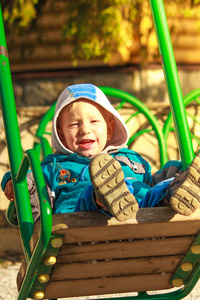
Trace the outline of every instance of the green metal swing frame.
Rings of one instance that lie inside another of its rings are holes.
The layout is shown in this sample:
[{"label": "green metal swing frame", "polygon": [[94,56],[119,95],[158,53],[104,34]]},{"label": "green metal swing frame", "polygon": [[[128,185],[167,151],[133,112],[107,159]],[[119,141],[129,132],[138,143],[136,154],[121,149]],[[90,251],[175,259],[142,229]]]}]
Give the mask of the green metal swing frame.
[{"label": "green metal swing frame", "polygon": [[[16,224],[15,215],[15,208],[16,206],[18,224],[20,231],[25,258],[28,266],[27,274],[24,280],[18,296],[18,300],[27,299],[30,288],[33,283],[35,271],[39,266],[39,262],[47,247],[51,236],[52,222],[52,215],[44,180],[40,166],[40,162],[36,150],[28,150],[23,154],[21,143],[15,104],[9,61],[3,24],[2,13],[0,13],[0,79],[1,101],[10,165],[16,202],[11,204],[8,210],[8,218],[12,224]],[[173,119],[181,157],[184,168],[193,160],[194,154],[182,94],[175,60],[165,12],[164,5],[162,0],[149,0],[160,51],[162,58],[162,64],[169,96],[171,111]],[[28,200],[29,196],[26,177],[29,167],[32,169],[38,195],[40,201],[41,219],[40,236],[33,255],[31,253],[30,246],[30,242],[33,232],[34,226],[30,204]],[[138,293],[138,296],[132,297],[138,299],[179,299],[183,298],[190,293],[200,277],[200,268],[198,262],[198,266],[192,275],[187,285],[176,291],[165,294],[153,295],[148,295],[146,292]],[[107,91],[112,97],[112,90]],[[129,297],[120,299],[128,299]]]}]

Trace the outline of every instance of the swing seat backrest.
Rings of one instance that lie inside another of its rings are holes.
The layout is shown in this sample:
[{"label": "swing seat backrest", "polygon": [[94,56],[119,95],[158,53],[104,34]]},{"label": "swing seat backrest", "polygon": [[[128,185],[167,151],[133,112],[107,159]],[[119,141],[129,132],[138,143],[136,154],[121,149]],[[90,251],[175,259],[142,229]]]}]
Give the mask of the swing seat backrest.
[{"label": "swing seat backrest", "polygon": [[[96,212],[63,214],[53,215],[52,234],[49,245],[40,262],[39,268],[35,270],[35,279],[28,296],[37,300],[40,295],[46,299],[83,296],[150,291],[168,289],[188,284],[188,280],[193,272],[198,266],[198,261],[200,257],[200,241],[197,237],[200,230],[200,215],[199,211],[188,217],[177,214],[169,207],[141,208],[137,214],[136,219],[132,219],[125,222],[119,222],[114,218],[109,219],[106,215]],[[18,275],[18,287],[19,290],[28,267],[24,261]],[[37,222],[31,242],[32,252],[38,239],[41,224]],[[180,294],[186,295],[189,290],[179,290]],[[173,293],[178,293],[172,289],[168,297],[173,297]],[[136,296],[138,300],[140,294]]]}]

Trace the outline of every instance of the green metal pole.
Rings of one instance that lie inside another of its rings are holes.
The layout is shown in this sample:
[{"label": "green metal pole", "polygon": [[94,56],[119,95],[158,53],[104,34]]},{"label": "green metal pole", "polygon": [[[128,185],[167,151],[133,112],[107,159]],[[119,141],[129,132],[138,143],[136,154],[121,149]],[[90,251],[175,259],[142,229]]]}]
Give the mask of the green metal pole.
[{"label": "green metal pole", "polygon": [[28,201],[24,201],[29,195],[26,180],[20,183],[21,184],[16,184],[15,179],[15,175],[16,175],[22,159],[23,153],[21,144],[20,135],[15,104],[11,75],[8,56],[2,16],[1,7],[0,8],[0,84],[1,100],[1,104],[3,115],[6,138],[9,158],[15,196],[16,205],[19,224],[21,229],[21,235],[26,259],[29,260],[30,256],[30,251],[29,242],[31,238],[33,230],[33,221],[31,209],[30,205],[28,205]]},{"label": "green metal pole", "polygon": [[180,83],[171,40],[168,26],[165,12],[164,5],[162,0],[149,0],[151,9],[158,41],[160,51],[162,59],[162,64],[166,82],[169,96],[171,109],[177,138],[178,143],[181,157],[183,163],[183,167],[186,168],[191,162],[194,156],[194,153],[190,136],[189,128],[186,115]]},{"label": "green metal pole", "polygon": [[40,209],[40,233],[39,238],[35,247],[29,263],[27,266],[26,275],[21,286],[18,297],[18,300],[23,300],[27,299],[30,290],[34,282],[42,257],[44,254],[51,236],[52,222],[52,212],[46,187],[38,156],[36,151],[32,149],[25,151],[20,168],[16,176],[16,182],[21,182],[25,178],[27,173],[30,165],[32,172],[33,176],[39,201]]}]

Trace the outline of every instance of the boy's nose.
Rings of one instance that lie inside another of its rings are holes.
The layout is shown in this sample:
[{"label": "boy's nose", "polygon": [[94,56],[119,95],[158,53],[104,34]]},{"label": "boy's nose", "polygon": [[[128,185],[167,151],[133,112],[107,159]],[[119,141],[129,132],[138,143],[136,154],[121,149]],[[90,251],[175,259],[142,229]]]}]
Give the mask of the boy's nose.
[{"label": "boy's nose", "polygon": [[86,134],[90,132],[90,125],[86,122],[87,123],[83,123],[80,127],[80,133],[82,134]]}]

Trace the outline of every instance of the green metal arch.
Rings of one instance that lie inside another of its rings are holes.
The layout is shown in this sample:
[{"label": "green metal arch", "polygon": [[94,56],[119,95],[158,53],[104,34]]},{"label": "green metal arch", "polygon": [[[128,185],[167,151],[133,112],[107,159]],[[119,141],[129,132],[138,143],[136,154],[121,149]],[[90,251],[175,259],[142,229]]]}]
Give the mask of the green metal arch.
[{"label": "green metal arch", "polygon": [[[160,161],[161,167],[167,162],[167,149],[162,129],[157,119],[147,107],[138,99],[132,95],[128,93],[115,88],[107,87],[99,87],[107,96],[115,97],[125,101],[129,103],[138,109],[142,113],[143,113],[151,125],[156,134],[157,139],[159,144],[160,157]],[[42,147],[44,157],[52,152],[51,148],[47,140],[43,135],[50,133],[45,132],[46,127],[48,123],[53,117],[55,111],[55,107],[56,103],[55,102],[45,114],[41,120],[36,133],[36,137],[34,145],[34,148],[37,152],[39,154]],[[130,143],[133,139],[135,136],[130,139]]]}]

